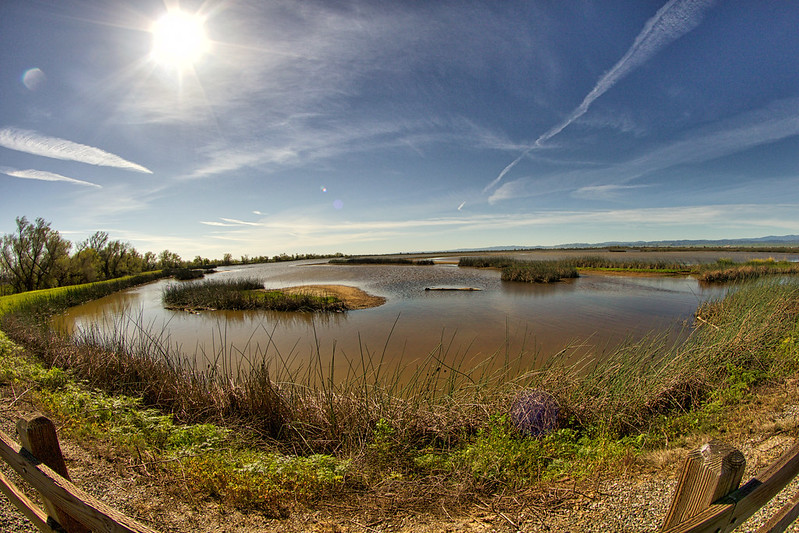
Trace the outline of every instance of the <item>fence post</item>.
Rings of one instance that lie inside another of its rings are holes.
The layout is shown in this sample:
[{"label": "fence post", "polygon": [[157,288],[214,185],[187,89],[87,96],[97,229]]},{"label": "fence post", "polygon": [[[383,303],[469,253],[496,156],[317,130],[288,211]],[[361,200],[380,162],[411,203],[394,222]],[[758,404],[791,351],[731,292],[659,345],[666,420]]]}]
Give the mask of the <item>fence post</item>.
[{"label": "fence post", "polygon": [[[70,482],[69,477],[54,425],[51,420],[40,414],[33,414],[26,418],[21,418],[17,423],[17,430],[23,448],[39,461]],[[46,497],[42,496],[43,502],[49,515],[55,519],[61,527],[69,533],[90,533],[90,530],[63,510],[53,505]]]},{"label": "fence post", "polygon": [[738,489],[745,466],[745,458],[740,451],[725,443],[718,441],[711,441],[699,449],[691,452],[685,461],[663,528],[665,530],[686,521],[709,507],[711,503]]}]

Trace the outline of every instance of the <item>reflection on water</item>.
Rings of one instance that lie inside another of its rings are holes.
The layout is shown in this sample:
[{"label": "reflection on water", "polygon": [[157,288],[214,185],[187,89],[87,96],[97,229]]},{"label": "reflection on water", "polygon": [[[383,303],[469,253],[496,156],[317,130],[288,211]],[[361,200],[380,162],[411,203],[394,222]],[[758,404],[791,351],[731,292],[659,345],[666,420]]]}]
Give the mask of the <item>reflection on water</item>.
[{"label": "reflection on water", "polygon": [[[59,326],[73,331],[94,325],[104,330],[119,322],[104,317],[131,316],[134,322],[164,333],[188,356],[215,361],[220,353],[245,365],[267,358],[283,365],[305,365],[312,360],[344,372],[364,357],[380,358],[385,365],[404,365],[433,353],[450,360],[468,357],[477,360],[496,354],[521,357],[525,365],[535,364],[571,344],[583,351],[599,353],[627,339],[641,337],[653,331],[680,332],[702,300],[723,296],[723,287],[702,287],[694,278],[590,275],[559,283],[534,285],[501,281],[499,271],[461,268],[452,265],[420,266],[342,266],[304,262],[246,266],[210,275],[209,279],[256,277],[271,288],[303,284],[345,284],[388,298],[385,304],[377,308],[330,314],[218,311],[196,314],[162,309],[161,290],[173,280],[163,280],[78,306],[56,320]],[[428,287],[473,287],[481,291],[424,291]]]}]

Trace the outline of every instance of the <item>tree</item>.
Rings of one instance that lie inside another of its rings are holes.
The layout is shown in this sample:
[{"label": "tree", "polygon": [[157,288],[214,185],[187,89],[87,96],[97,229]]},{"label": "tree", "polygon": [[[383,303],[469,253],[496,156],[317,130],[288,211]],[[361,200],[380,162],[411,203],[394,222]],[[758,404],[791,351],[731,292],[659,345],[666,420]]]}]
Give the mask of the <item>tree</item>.
[{"label": "tree", "polygon": [[124,260],[130,249],[130,244],[118,240],[114,240],[107,243],[103,248],[98,251],[100,257],[102,270],[104,279],[112,279],[127,274],[120,267],[124,264]]},{"label": "tree", "polygon": [[55,275],[57,266],[63,265],[63,258],[68,257],[71,243],[61,237],[59,233],[51,228],[49,223],[39,217],[32,224],[25,217],[16,217],[17,229],[15,233],[4,235],[0,252],[0,267],[16,292],[21,292],[51,287],[59,283]]},{"label": "tree", "polygon": [[157,265],[158,259],[155,253],[151,251],[147,251],[144,255],[142,260],[143,262],[143,271],[152,271],[157,269]]},{"label": "tree", "polygon": [[178,268],[182,266],[182,261],[180,257],[177,253],[171,252],[168,249],[164,249],[159,255],[159,265],[161,269]]}]

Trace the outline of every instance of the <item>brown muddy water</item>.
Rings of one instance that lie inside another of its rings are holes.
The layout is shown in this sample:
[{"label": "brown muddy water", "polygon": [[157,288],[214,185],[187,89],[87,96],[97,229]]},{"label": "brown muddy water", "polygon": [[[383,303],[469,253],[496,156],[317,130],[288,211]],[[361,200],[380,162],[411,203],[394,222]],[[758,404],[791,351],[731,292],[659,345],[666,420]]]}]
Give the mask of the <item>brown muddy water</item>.
[{"label": "brown muddy water", "polygon": [[[565,349],[573,356],[592,355],[598,356],[623,342],[638,339],[656,331],[676,338],[690,331],[693,313],[703,301],[723,297],[726,287],[702,285],[691,277],[654,277],[634,275],[585,274],[576,279],[550,284],[529,284],[500,281],[500,271],[468,268],[442,263],[431,266],[342,266],[307,261],[233,267],[205,277],[209,279],[258,278],[269,288],[309,284],[338,284],[354,286],[388,300],[380,307],[335,314],[319,314],[260,311],[209,311],[198,314],[163,309],[161,291],[175,280],[164,280],[129,290],[76,307],[56,319],[57,326],[73,332],[92,329],[150,342],[153,337],[184,354],[198,369],[217,364],[234,373],[264,360],[273,368],[301,369],[318,365],[341,380],[365,359],[381,363],[390,371],[414,364],[431,354],[458,365],[471,365],[494,356],[519,360],[521,368],[529,368]],[[690,263],[714,261],[722,256],[744,261],[759,255],[710,252],[672,253],[666,258]],[[516,254],[526,259],[556,259],[576,252],[544,251]],[[424,291],[429,287],[472,287],[480,291]],[[612,258],[631,259],[639,257],[629,253],[609,253]],[[665,255],[646,252],[642,258],[659,258]]]}]

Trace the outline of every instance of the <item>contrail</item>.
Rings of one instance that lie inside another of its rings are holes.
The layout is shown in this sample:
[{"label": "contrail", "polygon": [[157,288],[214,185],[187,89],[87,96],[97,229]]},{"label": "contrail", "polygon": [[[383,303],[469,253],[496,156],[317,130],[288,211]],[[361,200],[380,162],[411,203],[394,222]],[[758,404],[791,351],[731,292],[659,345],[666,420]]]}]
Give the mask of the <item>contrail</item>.
[{"label": "contrail", "polygon": [[78,185],[87,186],[98,188],[103,188],[99,185],[94,183],[67,177],[59,174],[43,171],[31,169],[25,170],[17,170],[10,168],[0,168],[0,172],[9,176],[18,178],[27,179],[47,181],[57,181],[70,183]]},{"label": "contrail", "polygon": [[264,224],[258,223],[250,222],[237,219],[228,218],[220,217],[221,220],[228,223],[240,225],[258,226],[262,226]]},{"label": "contrail", "polygon": [[485,193],[493,187],[532,150],[541,147],[544,142],[557,135],[572,123],[586,113],[593,102],[628,74],[645,63],[666,46],[697,27],[701,21],[705,11],[713,4],[715,0],[670,0],[650,18],[623,57],[608,71],[604,74],[578,107],[563,121],[543,134],[515,160],[503,169],[500,173],[484,190]]},{"label": "contrail", "polygon": [[0,129],[0,146],[13,150],[29,153],[35,155],[64,160],[71,160],[93,165],[114,167],[151,174],[152,171],[142,166],[97,148],[58,138],[44,136],[32,131],[12,128]]}]

